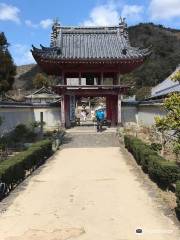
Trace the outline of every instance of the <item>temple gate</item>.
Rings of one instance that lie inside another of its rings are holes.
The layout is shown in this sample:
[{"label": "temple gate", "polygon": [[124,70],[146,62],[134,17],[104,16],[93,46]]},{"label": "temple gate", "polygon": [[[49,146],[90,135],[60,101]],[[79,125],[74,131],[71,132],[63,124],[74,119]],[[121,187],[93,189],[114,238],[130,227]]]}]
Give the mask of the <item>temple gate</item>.
[{"label": "temple gate", "polygon": [[143,63],[150,53],[149,49],[140,49],[131,46],[128,38],[127,25],[124,20],[121,19],[119,25],[114,27],[62,27],[56,20],[52,27],[51,43],[49,48],[41,45],[41,49],[35,48],[33,45],[32,53],[36,61],[43,71],[51,75],[55,75],[59,77],[59,84],[53,88],[62,97],[61,106],[61,118],[62,124],[66,127],[70,127],[74,121],[75,115],[74,108],[77,97],[106,97],[107,119],[114,125],[121,124],[121,103],[122,95],[126,93],[128,86],[121,84],[121,75],[132,71]]}]

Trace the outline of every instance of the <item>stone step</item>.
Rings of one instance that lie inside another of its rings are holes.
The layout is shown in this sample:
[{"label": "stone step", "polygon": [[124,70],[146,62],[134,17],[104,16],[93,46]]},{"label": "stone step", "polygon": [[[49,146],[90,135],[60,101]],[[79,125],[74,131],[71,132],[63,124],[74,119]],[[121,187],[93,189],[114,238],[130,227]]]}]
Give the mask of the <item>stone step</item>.
[{"label": "stone step", "polygon": [[117,129],[118,128],[103,128],[103,130],[104,131],[100,132],[97,133],[97,131],[96,127],[92,127],[92,126],[90,127],[76,127],[69,129],[66,130],[67,133],[89,133],[101,134],[112,133],[116,133]]}]

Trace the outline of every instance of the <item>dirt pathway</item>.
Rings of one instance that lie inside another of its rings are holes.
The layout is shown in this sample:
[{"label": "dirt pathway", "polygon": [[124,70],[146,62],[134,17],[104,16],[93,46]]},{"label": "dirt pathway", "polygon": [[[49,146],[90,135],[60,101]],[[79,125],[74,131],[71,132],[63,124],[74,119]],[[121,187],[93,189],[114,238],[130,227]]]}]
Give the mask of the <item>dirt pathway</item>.
[{"label": "dirt pathway", "polygon": [[[103,135],[91,136],[91,140],[87,141],[87,136],[83,135],[79,136],[70,136],[66,140],[65,147],[61,150],[40,170],[21,185],[4,201],[0,205],[1,210],[6,209],[6,211],[1,211],[0,222],[0,240],[63,240],[67,239],[94,240],[134,240],[138,239],[149,240],[176,240],[180,239],[180,235],[174,222],[165,215],[153,197],[149,196],[148,190],[143,187],[132,166],[128,163],[129,159],[123,149],[116,146],[118,144],[113,140],[114,136],[109,135],[109,144],[114,146],[107,147],[107,140]],[[143,234],[138,236],[134,231],[138,228],[142,228]],[[95,147],[90,146],[88,148],[84,142],[92,141],[92,145],[96,142]],[[82,148],[80,146],[76,147],[77,141],[83,141]],[[98,147],[98,141],[102,146]]]}]

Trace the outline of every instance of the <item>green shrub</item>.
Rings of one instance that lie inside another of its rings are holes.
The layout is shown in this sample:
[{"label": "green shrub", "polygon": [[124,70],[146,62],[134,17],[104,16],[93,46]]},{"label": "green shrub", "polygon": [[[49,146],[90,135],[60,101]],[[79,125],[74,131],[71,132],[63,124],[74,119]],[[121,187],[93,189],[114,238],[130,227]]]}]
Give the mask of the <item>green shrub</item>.
[{"label": "green shrub", "polygon": [[126,135],[124,138],[125,146],[132,154],[134,157],[137,163],[141,165],[142,168],[145,173],[148,173],[152,180],[154,180],[160,187],[165,189],[166,188],[171,184],[176,182],[180,177],[180,170],[179,166],[175,163],[173,162],[169,162],[157,154],[157,152],[153,150],[150,146],[146,144],[139,139],[135,137]]},{"label": "green shrub", "polygon": [[166,188],[171,184],[176,182],[180,177],[180,170],[176,163],[173,162],[169,162],[165,160],[159,156],[151,156],[149,157],[150,161],[148,169],[149,176],[150,176],[152,180],[153,180],[162,188]]},{"label": "green shrub", "polygon": [[149,169],[150,160],[149,162],[150,155],[151,156],[155,156],[156,158],[156,153],[147,147],[148,146],[143,145],[143,146],[139,148],[139,151],[140,163],[144,172],[147,173],[148,173]]},{"label": "green shrub", "polygon": [[37,135],[36,133],[35,133],[29,128],[25,125],[24,124],[20,124],[18,125],[17,125],[15,129],[8,134],[8,140],[15,143],[19,143],[30,142],[34,141]]},{"label": "green shrub", "polygon": [[180,218],[180,181],[177,181],[176,184],[176,199],[177,197],[176,201],[177,205],[176,209],[176,213],[179,220]]},{"label": "green shrub", "polygon": [[151,146],[151,149],[158,152],[162,150],[162,144],[157,143],[153,143],[149,146]]},{"label": "green shrub", "polygon": [[44,163],[46,159],[52,155],[52,142],[49,140],[44,140],[34,144],[25,151],[22,152],[12,157],[7,160],[1,162],[0,165],[0,180],[5,183],[7,184],[9,190],[16,184],[17,184],[23,180],[26,175],[27,171],[32,171]]}]

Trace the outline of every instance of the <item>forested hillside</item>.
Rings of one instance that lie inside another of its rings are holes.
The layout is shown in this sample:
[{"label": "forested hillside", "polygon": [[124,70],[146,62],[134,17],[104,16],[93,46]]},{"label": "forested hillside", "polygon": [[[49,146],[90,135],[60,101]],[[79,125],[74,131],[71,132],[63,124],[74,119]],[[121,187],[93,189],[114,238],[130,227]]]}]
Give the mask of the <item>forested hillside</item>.
[{"label": "forested hillside", "polygon": [[[165,28],[160,25],[156,25],[149,23],[151,24],[140,24],[136,26],[128,27],[129,34],[131,45],[134,46],[143,47],[141,48],[152,46],[152,53],[148,60],[146,61],[144,65],[139,68],[132,73],[122,77],[122,81],[126,83],[130,83],[135,86],[133,91],[137,94],[138,98],[142,98],[148,94],[152,86],[157,84],[162,81],[172,73],[180,62],[180,30]],[[37,65],[31,65],[30,69],[24,65],[23,68],[28,70],[19,75],[16,79],[15,86],[18,87],[19,85],[23,86],[28,89],[32,87],[32,81],[35,75],[40,71]],[[23,67],[18,67],[16,72],[20,71],[17,71]]]},{"label": "forested hillside", "polygon": [[17,66],[15,81],[14,86],[15,89],[19,89],[18,88],[26,90],[28,89],[28,90],[33,88],[33,79],[36,75],[36,74],[40,72],[40,69],[37,64],[29,64],[27,65]]},{"label": "forested hillside", "polygon": [[135,85],[135,92],[138,96],[140,98],[144,97],[149,91],[152,86],[156,85],[162,81],[172,73],[180,62],[180,30],[171,29],[169,28],[165,28],[161,25],[147,24],[139,24],[139,25],[128,28],[130,40],[132,46],[143,47],[141,48],[152,46],[152,53],[148,60],[139,68],[132,73],[124,76],[122,80],[125,82],[129,82]]}]

